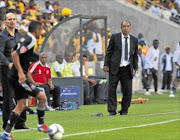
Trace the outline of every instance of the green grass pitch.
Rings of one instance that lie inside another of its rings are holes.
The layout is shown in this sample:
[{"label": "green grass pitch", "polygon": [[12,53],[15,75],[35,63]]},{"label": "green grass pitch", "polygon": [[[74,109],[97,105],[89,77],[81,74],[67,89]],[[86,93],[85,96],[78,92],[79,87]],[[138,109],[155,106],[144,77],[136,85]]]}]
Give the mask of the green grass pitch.
[{"label": "green grass pitch", "polygon": [[[95,105],[81,106],[79,110],[68,111],[64,111],[46,112],[45,121],[47,125],[52,125],[50,124],[56,123],[60,124],[64,127],[65,133],[63,140],[139,140],[180,140],[180,90],[178,90],[174,98],[169,98],[169,92],[166,92],[162,95],[156,95],[146,96],[142,94],[133,94],[133,100],[140,97],[150,99],[146,103],[140,104],[131,104],[131,107],[129,109],[129,114],[126,116],[121,116],[118,114],[115,116],[108,116],[107,108],[107,104],[99,105]],[[13,129],[12,133],[14,140],[49,140],[48,135],[37,131],[37,115],[27,115],[27,126],[31,128],[30,130],[21,131]],[[92,117],[90,113],[103,113],[104,117]],[[0,128],[0,132],[3,132],[1,124]],[[120,110],[120,104],[118,104],[118,110]],[[0,121],[2,123],[2,118],[1,116]]]}]

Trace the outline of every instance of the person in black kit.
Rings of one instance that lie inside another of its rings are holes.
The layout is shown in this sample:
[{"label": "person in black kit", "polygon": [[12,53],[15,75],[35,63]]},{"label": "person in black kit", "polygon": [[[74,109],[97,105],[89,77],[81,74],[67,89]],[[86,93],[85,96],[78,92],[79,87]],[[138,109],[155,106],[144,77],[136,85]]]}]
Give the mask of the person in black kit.
[{"label": "person in black kit", "polygon": [[10,72],[10,80],[13,84],[13,89],[15,93],[15,97],[17,100],[17,104],[15,108],[12,112],[11,114],[4,132],[1,134],[0,138],[4,140],[9,139],[7,140],[12,140],[11,131],[12,128],[18,119],[21,113],[24,109],[26,106],[26,99],[30,96],[37,97],[35,98],[39,101],[37,107],[38,122],[39,122],[37,127],[38,131],[44,132],[47,133],[52,132],[52,128],[51,130],[44,122],[45,111],[45,107],[46,97],[43,92],[38,89],[35,85],[29,82],[26,78],[29,66],[35,61],[34,59],[36,55],[33,51],[36,40],[41,35],[42,31],[42,23],[41,23],[37,21],[32,21],[29,26],[29,31],[26,36],[21,38],[19,43],[14,47],[14,51],[12,52],[13,66]]},{"label": "person in black kit", "polygon": [[135,70],[135,74],[138,70],[138,39],[131,35],[129,35],[129,33],[131,29],[131,24],[129,21],[125,21],[121,23],[121,27],[122,33],[119,33],[112,35],[107,50],[104,63],[104,71],[107,72],[109,71],[109,80],[108,101],[108,111],[110,116],[112,115],[116,115],[117,103],[117,98],[116,91],[119,80],[121,83],[122,90],[123,96],[121,106],[121,110],[119,111],[120,115],[127,115],[129,106],[130,106],[132,94],[132,79],[134,74],[133,73],[133,69]]},{"label": "person in black kit", "polygon": [[[1,82],[2,80],[3,94],[3,109],[2,107],[3,113],[3,129],[5,129],[8,120],[11,112],[14,107],[13,100],[14,94],[12,90],[11,84],[10,84],[8,76],[13,64],[12,62],[11,53],[11,49],[14,48],[19,41],[22,36],[18,30],[16,29],[15,28],[17,23],[17,19],[14,13],[8,13],[5,17],[5,23],[6,27],[5,30],[0,33],[0,55],[1,67],[2,77]],[[25,124],[26,118],[26,111],[23,111],[20,117],[15,126],[15,129],[28,129]]]}]

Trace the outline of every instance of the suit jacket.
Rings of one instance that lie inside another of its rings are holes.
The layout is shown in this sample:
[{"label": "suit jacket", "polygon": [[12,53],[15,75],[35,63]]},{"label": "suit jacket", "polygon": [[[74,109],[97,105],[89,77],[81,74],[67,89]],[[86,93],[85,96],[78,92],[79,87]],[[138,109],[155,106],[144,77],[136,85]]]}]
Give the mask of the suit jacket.
[{"label": "suit jacket", "polygon": [[[116,75],[118,72],[120,65],[121,58],[122,52],[122,42],[121,33],[116,33],[118,34],[113,34],[110,40],[109,45],[107,49],[104,64],[104,66],[108,66],[109,68],[109,72]],[[129,50],[130,56],[130,65],[131,75],[133,78],[133,69],[138,69],[138,39],[135,37],[131,35],[130,36],[130,52]]]}]

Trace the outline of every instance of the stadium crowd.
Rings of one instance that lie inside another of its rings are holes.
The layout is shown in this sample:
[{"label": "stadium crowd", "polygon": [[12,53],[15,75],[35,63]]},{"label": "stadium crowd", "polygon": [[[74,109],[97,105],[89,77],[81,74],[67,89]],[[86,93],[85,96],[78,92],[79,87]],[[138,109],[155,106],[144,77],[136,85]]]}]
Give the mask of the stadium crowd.
[{"label": "stadium crowd", "polygon": [[155,15],[162,17],[164,17],[173,21],[179,24],[180,24],[180,0],[124,0],[126,1],[146,10],[151,12]]}]

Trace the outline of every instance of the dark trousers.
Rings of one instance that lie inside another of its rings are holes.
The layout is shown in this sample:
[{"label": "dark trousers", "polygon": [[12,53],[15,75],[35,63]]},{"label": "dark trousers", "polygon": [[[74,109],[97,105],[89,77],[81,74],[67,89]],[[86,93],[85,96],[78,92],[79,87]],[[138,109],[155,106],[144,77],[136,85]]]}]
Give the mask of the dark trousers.
[{"label": "dark trousers", "polygon": [[147,73],[144,69],[142,72],[142,79],[143,89],[147,89],[147,85],[148,87],[147,82]]},{"label": "dark trousers", "polygon": [[157,70],[152,69],[154,70],[150,69],[150,73],[147,74],[147,90],[151,89],[150,88],[151,82],[153,78],[154,82],[154,91],[157,92],[158,85],[158,81]]},{"label": "dark trousers", "polygon": [[85,80],[83,80],[83,87],[84,99],[84,103],[85,105],[92,104],[95,97],[94,94],[94,86],[89,82]]},{"label": "dark trousers", "polygon": [[[1,67],[2,73],[2,79],[1,79],[3,90],[3,105],[2,109],[3,113],[3,126],[4,130],[7,124],[7,120],[8,122],[11,113],[15,106],[15,102],[13,98],[14,98],[14,92],[12,84],[10,81],[10,79],[8,77],[9,72],[9,68],[5,66],[3,66]],[[24,125],[24,124],[26,120],[26,112],[25,110],[21,113],[20,117],[15,125],[20,126]]]},{"label": "dark trousers", "polygon": [[52,106],[55,107],[59,107],[60,105],[60,87],[59,87],[55,85],[54,84],[54,89],[52,90],[50,90],[50,86],[47,84],[43,84],[39,86],[44,88],[48,103],[49,106],[50,104],[50,94],[54,95],[53,96],[53,101]]},{"label": "dark trousers", "polygon": [[172,81],[172,71],[167,71],[163,72],[163,78],[162,89],[165,89],[167,85],[167,89],[170,90],[170,85]]},{"label": "dark trousers", "polygon": [[132,95],[132,79],[130,70],[130,66],[129,65],[125,67],[120,67],[118,73],[115,75],[109,73],[109,82],[108,99],[108,112],[116,112],[117,106],[117,96],[116,91],[119,80],[120,81],[122,89],[123,96],[121,106],[121,112],[128,112],[128,108],[130,107]]}]

